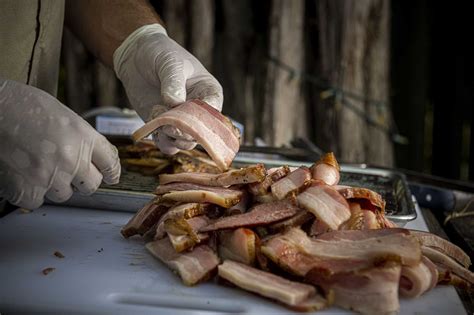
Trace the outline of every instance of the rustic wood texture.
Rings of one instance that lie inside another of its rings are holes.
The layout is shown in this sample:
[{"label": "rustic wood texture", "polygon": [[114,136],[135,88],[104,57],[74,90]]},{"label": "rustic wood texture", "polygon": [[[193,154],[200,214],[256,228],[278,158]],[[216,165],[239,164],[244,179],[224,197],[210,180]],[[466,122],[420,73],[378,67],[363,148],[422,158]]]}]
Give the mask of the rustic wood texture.
[{"label": "rustic wood texture", "polygon": [[182,0],[164,0],[162,4],[163,8],[161,13],[168,35],[181,45],[184,46],[186,45],[187,33],[187,29],[186,25],[187,19],[186,9],[188,1]]},{"label": "rustic wood texture", "polygon": [[213,0],[201,0],[197,1],[191,1],[189,9],[191,13],[189,14],[190,26],[190,35],[189,48],[191,53],[210,71],[212,71],[214,40],[214,25],[215,21],[214,2]]},{"label": "rustic wood texture", "polygon": [[[388,104],[389,84],[389,0],[335,1],[318,1],[317,11],[319,36],[319,65],[313,68],[319,69],[322,81],[335,88],[335,97],[325,100],[314,100],[316,120],[320,141],[327,143],[335,138],[337,143],[323,146],[335,151],[343,161],[364,162],[384,166],[393,166],[393,146],[387,132],[373,126],[368,120],[373,121],[389,129],[392,120],[390,108]],[[382,101],[384,106],[377,105],[372,100]],[[351,97],[355,93],[360,97]]]},{"label": "rustic wood texture", "polygon": [[[266,142],[277,146],[288,145],[294,137],[307,137],[306,112],[306,105],[303,99],[301,79],[278,66],[274,61],[268,59],[266,80],[263,123],[265,127],[263,137]],[[287,1],[283,0],[273,0],[271,9],[269,25],[269,39],[268,56],[292,68],[298,74],[304,70],[304,43],[303,38],[304,4],[304,0]]]}]

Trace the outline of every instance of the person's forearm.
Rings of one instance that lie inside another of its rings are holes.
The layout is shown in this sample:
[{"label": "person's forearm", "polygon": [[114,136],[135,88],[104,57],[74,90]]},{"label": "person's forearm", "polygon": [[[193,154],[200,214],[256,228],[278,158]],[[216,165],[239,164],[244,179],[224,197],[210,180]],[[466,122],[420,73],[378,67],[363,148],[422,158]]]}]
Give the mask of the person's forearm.
[{"label": "person's forearm", "polygon": [[73,31],[92,53],[111,68],[113,64],[113,53],[124,40],[135,30],[144,25],[156,23],[163,24],[159,16],[154,10],[147,0],[68,0],[66,6],[66,25]]}]

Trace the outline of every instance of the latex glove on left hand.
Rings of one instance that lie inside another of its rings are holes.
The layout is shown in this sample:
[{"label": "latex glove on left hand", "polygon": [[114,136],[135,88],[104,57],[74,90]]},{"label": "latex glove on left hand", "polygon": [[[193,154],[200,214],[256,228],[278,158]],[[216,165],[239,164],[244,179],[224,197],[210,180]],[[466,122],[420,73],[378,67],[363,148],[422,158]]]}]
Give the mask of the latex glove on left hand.
[{"label": "latex glove on left hand", "polygon": [[[166,30],[160,24],[154,24],[141,27],[129,36],[114,53],[114,68],[118,78],[122,81],[131,104],[144,121],[148,121],[171,108],[190,99],[201,99],[221,112],[223,100],[223,92],[220,84],[193,55],[167,36]],[[180,149],[185,150],[192,150],[196,144],[192,137],[171,126],[162,126],[153,136],[156,144],[163,153],[172,155],[177,153]]]}]

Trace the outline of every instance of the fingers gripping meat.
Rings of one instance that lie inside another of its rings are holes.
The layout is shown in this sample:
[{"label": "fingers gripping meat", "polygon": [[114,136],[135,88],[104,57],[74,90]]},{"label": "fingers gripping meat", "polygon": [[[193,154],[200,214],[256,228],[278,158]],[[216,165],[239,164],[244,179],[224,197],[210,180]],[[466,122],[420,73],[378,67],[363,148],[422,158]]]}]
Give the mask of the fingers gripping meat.
[{"label": "fingers gripping meat", "polygon": [[220,169],[223,171],[228,169],[240,147],[240,135],[237,129],[233,125],[230,120],[208,104],[199,100],[190,100],[165,112],[152,120],[136,131],[133,135],[134,140],[137,141],[147,136],[162,126],[170,125],[190,135],[200,144],[201,144]]}]

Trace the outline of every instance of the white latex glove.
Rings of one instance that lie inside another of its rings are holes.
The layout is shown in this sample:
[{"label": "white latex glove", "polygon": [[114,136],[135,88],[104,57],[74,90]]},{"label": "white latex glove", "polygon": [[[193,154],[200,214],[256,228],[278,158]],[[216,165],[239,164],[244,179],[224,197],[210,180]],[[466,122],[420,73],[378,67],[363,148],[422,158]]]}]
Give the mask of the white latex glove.
[{"label": "white latex glove", "polygon": [[[122,82],[132,105],[144,121],[148,121],[172,107],[190,99],[201,99],[221,112],[223,100],[223,93],[221,85],[203,66],[195,57],[174,41],[168,37],[165,29],[160,24],[154,24],[141,27],[129,36],[114,53],[114,68],[118,77]],[[196,144],[192,137],[171,126],[163,126],[153,136],[158,147],[165,154],[176,154],[180,149],[191,150]]]},{"label": "white latex glove", "polygon": [[72,196],[74,186],[82,194],[91,194],[97,189],[102,180],[110,184],[118,183],[121,169],[117,149],[84,120],[53,97],[42,90],[16,82],[0,79],[0,196],[16,206],[32,209],[39,207],[44,201],[44,196],[55,202],[64,202]]}]

